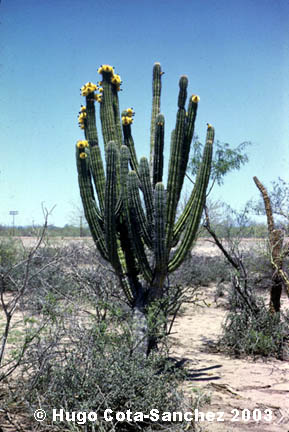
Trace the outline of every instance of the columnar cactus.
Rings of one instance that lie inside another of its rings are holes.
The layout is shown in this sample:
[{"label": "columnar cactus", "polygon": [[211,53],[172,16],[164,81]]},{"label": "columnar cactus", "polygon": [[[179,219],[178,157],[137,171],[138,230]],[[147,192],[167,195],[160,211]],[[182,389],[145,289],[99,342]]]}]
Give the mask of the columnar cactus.
[{"label": "columnar cactus", "polygon": [[[78,141],[76,147],[76,156],[80,191],[86,218],[96,245],[102,256],[110,262],[119,278],[123,290],[134,312],[137,331],[136,339],[140,344],[142,350],[146,350],[148,345],[146,323],[146,313],[151,302],[164,296],[164,288],[167,274],[173,271],[180,265],[191,248],[199,225],[205,201],[211,165],[214,128],[208,124],[203,158],[191,196],[181,216],[176,220],[177,210],[187,166],[199,99],[197,95],[192,95],[186,108],[188,80],[185,75],[180,78],[179,85],[178,108],[175,127],[172,133],[168,179],[165,187],[163,177],[163,159],[165,118],[160,112],[161,78],[163,73],[160,64],[156,63],[153,69],[153,102],[151,124],[150,162],[145,156],[138,160],[132,135],[133,109],[129,107],[120,114],[118,94],[122,80],[110,65],[102,65],[98,71],[103,77],[98,85],[89,82],[80,89],[86,101],[79,114],[79,126],[84,130],[85,140]],[[104,165],[101,155],[96,125],[95,106],[96,101],[100,103],[100,113],[105,159]],[[149,259],[149,254],[153,255],[153,260]]]}]

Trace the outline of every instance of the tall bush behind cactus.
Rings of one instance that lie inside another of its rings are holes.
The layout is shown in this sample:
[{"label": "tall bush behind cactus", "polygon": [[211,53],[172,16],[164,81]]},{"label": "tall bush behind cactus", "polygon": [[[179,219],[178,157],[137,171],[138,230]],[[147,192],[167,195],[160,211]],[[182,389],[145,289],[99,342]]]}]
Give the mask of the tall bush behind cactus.
[{"label": "tall bush behind cactus", "polygon": [[[183,261],[192,246],[200,221],[206,197],[206,191],[210,175],[214,130],[212,126],[208,125],[203,157],[190,198],[181,216],[176,220],[177,209],[185,176],[194,129],[199,97],[192,94],[186,107],[188,80],[185,75],[180,78],[179,85],[178,108],[175,127],[171,135],[170,157],[167,182],[165,187],[163,176],[163,161],[165,120],[160,110],[161,83],[162,73],[160,63],[155,63],[153,70],[153,92],[150,149],[150,161],[145,156],[138,160],[132,135],[133,112],[132,108],[125,109],[120,116],[118,93],[120,89],[121,80],[110,65],[102,65],[98,71],[103,77],[99,85],[88,83],[81,88],[82,94],[86,99],[86,105],[82,106],[79,116],[79,124],[85,135],[85,140],[77,142],[76,155],[79,185],[86,218],[96,245],[102,256],[111,263],[118,277],[127,301],[133,310],[134,336],[135,349],[144,353],[149,352],[154,335],[149,332],[147,316],[154,302],[162,303],[167,295],[166,280],[169,273],[174,271]],[[97,100],[100,104],[100,114],[105,160],[104,164],[101,155],[96,125],[95,104]]]}]

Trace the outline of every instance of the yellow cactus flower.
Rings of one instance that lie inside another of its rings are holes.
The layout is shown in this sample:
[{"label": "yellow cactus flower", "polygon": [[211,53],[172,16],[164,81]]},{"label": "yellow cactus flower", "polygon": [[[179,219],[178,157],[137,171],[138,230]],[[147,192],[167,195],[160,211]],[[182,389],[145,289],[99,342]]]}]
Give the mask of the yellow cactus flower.
[{"label": "yellow cactus flower", "polygon": [[79,155],[80,158],[83,159],[87,158],[87,154],[85,152],[81,152]]},{"label": "yellow cactus flower", "polygon": [[97,90],[98,88],[98,86],[97,85],[92,83],[93,82],[89,82],[82,86],[81,88],[81,92],[82,96],[89,96],[87,95]]},{"label": "yellow cactus flower", "polygon": [[108,65],[100,65],[102,66],[98,69],[98,73],[100,74],[105,73],[112,73],[114,72],[114,68],[112,66]]},{"label": "yellow cactus flower", "polygon": [[79,124],[80,129],[85,129],[85,125],[83,124]]},{"label": "yellow cactus flower", "polygon": [[86,106],[81,105],[80,112],[85,112],[86,110]]},{"label": "yellow cactus flower", "polygon": [[112,66],[108,65],[104,65],[103,67],[103,71],[106,72],[112,72],[112,73],[114,72],[114,68]]},{"label": "yellow cactus flower", "polygon": [[103,92],[103,88],[102,87],[98,87],[100,88],[98,89],[101,94]]},{"label": "yellow cactus flower", "polygon": [[87,116],[86,112],[81,112],[78,116],[78,118],[79,122],[83,122],[84,120]]},{"label": "yellow cactus flower", "polygon": [[134,114],[133,108],[127,108],[126,111],[126,116],[130,117],[134,116],[135,112]]},{"label": "yellow cactus flower", "polygon": [[102,101],[102,97],[101,94],[96,94],[95,93],[94,98],[97,102],[101,102]]},{"label": "yellow cactus flower", "polygon": [[194,103],[198,103],[200,101],[200,97],[198,95],[194,95],[192,96],[192,100]]},{"label": "yellow cactus flower", "polygon": [[122,124],[125,125],[129,125],[133,123],[133,118],[128,116],[123,116],[122,119]]},{"label": "yellow cactus flower", "polygon": [[78,140],[76,146],[78,147],[76,148],[83,149],[87,147],[89,147],[88,141],[86,140]]},{"label": "yellow cactus flower", "polygon": [[112,78],[111,79],[111,83],[117,86],[121,86],[120,85],[122,81],[121,82],[121,77],[117,74],[113,74]]},{"label": "yellow cactus flower", "polygon": [[207,123],[207,129],[212,129],[213,127],[211,124]]}]

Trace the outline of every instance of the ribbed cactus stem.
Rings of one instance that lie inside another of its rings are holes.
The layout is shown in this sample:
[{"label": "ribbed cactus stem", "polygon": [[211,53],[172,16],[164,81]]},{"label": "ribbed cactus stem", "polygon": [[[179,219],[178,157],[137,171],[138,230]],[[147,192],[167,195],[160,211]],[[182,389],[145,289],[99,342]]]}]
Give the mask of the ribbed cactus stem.
[{"label": "ribbed cactus stem", "polygon": [[143,157],[140,159],[139,172],[140,187],[143,193],[144,200],[146,212],[147,230],[149,234],[150,238],[152,238],[153,223],[154,217],[153,191],[150,179],[149,164],[147,158]]},{"label": "ribbed cactus stem", "polygon": [[154,144],[155,148],[153,162],[153,186],[154,188],[157,182],[162,182],[163,178],[163,162],[164,154],[163,156],[164,148],[164,136],[165,120],[164,115],[160,114],[156,117],[155,134],[155,142]]},{"label": "ribbed cactus stem", "polygon": [[190,146],[194,135],[195,122],[197,114],[198,104],[200,99],[197,95],[193,95],[190,97],[189,104],[187,114],[187,122],[186,139],[188,143],[189,147]]},{"label": "ribbed cactus stem", "polygon": [[157,116],[160,112],[160,108],[161,86],[161,77],[163,73],[161,70],[161,66],[160,63],[155,63],[153,69],[153,83],[152,90],[153,94],[152,107],[151,121],[150,136],[150,171],[151,179],[153,176],[154,157],[155,147],[155,125]]},{"label": "ribbed cactus stem", "polygon": [[94,92],[90,93],[86,96],[86,125],[85,130],[86,134],[86,138],[89,142],[90,147],[92,147],[96,145],[98,145],[98,137],[96,125],[95,106]]},{"label": "ribbed cactus stem", "polygon": [[186,224],[190,215],[193,210],[193,208],[195,200],[195,196],[197,192],[197,187],[196,182],[189,198],[188,202],[187,202],[183,211],[176,223],[174,227],[173,234],[173,245],[177,244],[180,238],[181,233],[182,233],[186,226]]},{"label": "ribbed cactus stem", "polygon": [[120,150],[120,164],[121,186],[121,191],[123,206],[123,211],[120,219],[119,228],[120,243],[124,254],[127,270],[126,272],[129,286],[126,290],[126,295],[130,303],[133,302],[133,298],[135,298],[139,289],[139,284],[138,279],[139,269],[137,265],[132,243],[132,234],[129,211],[128,190],[127,185],[127,181],[129,169],[128,167],[129,161],[129,151],[127,147],[123,145]]},{"label": "ribbed cactus stem", "polygon": [[118,161],[118,153],[117,148],[115,142],[112,141],[107,144],[107,173],[106,178],[105,201],[104,226],[105,230],[106,244],[109,260],[117,272],[120,272],[120,264],[119,260],[117,239],[116,220],[116,216],[115,212],[117,199],[117,192],[116,187],[117,183],[116,174],[116,168]]},{"label": "ribbed cactus stem", "polygon": [[130,163],[132,170],[138,172],[138,166],[139,166],[136,154],[134,142],[131,132],[131,125],[129,124],[127,125],[123,125],[124,144],[128,147],[130,154]]},{"label": "ribbed cactus stem", "polygon": [[100,149],[98,145],[96,145],[90,149],[90,155],[92,174],[94,181],[96,191],[100,208],[102,213],[104,212],[105,182],[105,175],[104,170]]},{"label": "ribbed cactus stem", "polygon": [[[192,139],[193,139],[195,123],[199,99],[199,97],[195,95],[190,97],[189,105],[187,115],[187,125],[185,139],[185,144],[184,146],[185,150],[183,156],[183,165],[182,170],[186,169],[188,162],[189,155]],[[192,209],[192,206],[194,202],[194,197],[198,186],[195,184],[194,188],[182,214],[179,218],[177,222],[174,227],[173,234],[173,243],[174,245],[178,242],[181,233],[185,227],[188,217]],[[180,190],[182,188],[184,177],[179,186]]]},{"label": "ribbed cactus stem", "polygon": [[163,183],[158,182],[154,191],[155,211],[154,237],[154,251],[156,267],[156,271],[163,273],[166,269],[167,261],[167,257],[165,241],[166,212],[166,194]]},{"label": "ribbed cactus stem", "polygon": [[148,282],[151,282],[152,276],[152,272],[145,252],[145,248],[144,241],[147,235],[145,231],[146,229],[144,222],[144,217],[143,212],[141,206],[138,187],[139,181],[137,176],[134,171],[130,171],[128,175],[128,200],[129,208],[130,224],[132,236],[132,240],[134,248],[137,258],[140,269],[143,276]]},{"label": "ribbed cactus stem", "polygon": [[111,72],[104,72],[102,79],[102,86],[103,90],[102,95],[102,100],[100,104],[100,112],[102,131],[105,149],[106,149],[109,142],[112,141],[117,142],[117,135],[115,121],[114,102],[114,98],[113,96],[111,80],[112,74]]},{"label": "ribbed cactus stem", "polygon": [[154,238],[154,246],[155,268],[154,278],[152,282],[153,288],[153,296],[156,298],[161,298],[163,294],[164,283],[167,273],[168,255],[166,247],[165,233],[166,223],[166,193],[163,184],[159,182],[156,185],[154,193],[155,211]]},{"label": "ribbed cactus stem", "polygon": [[115,128],[116,134],[117,145],[119,149],[123,143],[122,130],[119,105],[118,91],[117,87],[113,84],[112,89],[113,111],[114,113]]},{"label": "ribbed cactus stem", "polygon": [[131,207],[134,207],[135,214],[137,218],[137,223],[139,227],[139,234],[146,245],[150,248],[152,247],[152,238],[148,228],[147,220],[145,215],[140,197],[139,184],[139,180],[135,172],[131,171],[128,176],[128,189],[130,204]]},{"label": "ribbed cactus stem", "polygon": [[185,106],[187,95],[188,80],[187,76],[184,75],[180,77],[179,84],[179,88],[178,103],[178,107],[180,108],[184,108]]},{"label": "ribbed cactus stem", "polygon": [[187,149],[187,142],[185,141],[186,121],[186,112],[184,106],[186,98],[188,81],[186,77],[181,77],[179,83],[180,88],[178,102],[179,107],[177,115],[176,124],[174,132],[174,141],[171,146],[168,180],[167,187],[167,219],[166,234],[167,248],[170,249],[172,245],[173,229],[176,215],[177,207],[180,198],[181,190],[180,184],[181,185],[187,168],[184,165],[183,159],[186,155],[189,149]]},{"label": "ribbed cactus stem", "polygon": [[99,204],[100,208],[103,213],[104,209],[104,200],[105,178],[105,174],[99,146],[97,130],[96,126],[95,105],[94,93],[89,93],[86,99],[86,112],[87,116],[86,119],[85,136],[88,141],[90,150],[90,159],[92,167],[92,174],[94,181]]},{"label": "ribbed cactus stem", "polygon": [[80,193],[84,209],[85,216],[89,226],[95,243],[101,254],[103,258],[108,259],[108,255],[105,242],[104,234],[103,221],[100,216],[100,213],[98,209],[94,198],[93,187],[91,179],[91,176],[88,164],[89,152],[86,152],[87,157],[83,158],[80,158],[80,152],[78,148],[76,148],[76,161],[78,173],[78,178]]},{"label": "ribbed cactus stem", "polygon": [[190,249],[195,238],[202,214],[206,198],[206,192],[210,176],[212,153],[212,149],[214,138],[214,128],[209,124],[207,131],[206,143],[205,145],[202,162],[198,172],[196,182],[197,186],[193,204],[183,238],[174,256],[169,263],[168,269],[170,273],[175,270],[182,263]]}]

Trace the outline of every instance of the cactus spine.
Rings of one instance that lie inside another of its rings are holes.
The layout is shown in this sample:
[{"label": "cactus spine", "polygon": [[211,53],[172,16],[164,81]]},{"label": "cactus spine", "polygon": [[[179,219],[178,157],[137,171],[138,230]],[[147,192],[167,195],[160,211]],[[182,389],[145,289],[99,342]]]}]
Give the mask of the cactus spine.
[{"label": "cactus spine", "polygon": [[[117,274],[126,297],[134,312],[133,316],[144,321],[150,303],[164,295],[164,286],[167,274],[173,271],[180,265],[191,248],[196,235],[203,209],[210,175],[214,129],[208,124],[206,142],[202,161],[191,196],[181,216],[176,220],[177,209],[185,176],[193,134],[199,98],[192,94],[186,110],[188,80],[186,76],[181,77],[179,83],[178,108],[175,127],[172,133],[167,188],[163,182],[163,161],[165,118],[160,112],[161,78],[163,73],[160,64],[156,63],[153,69],[153,96],[151,126],[150,161],[143,157],[138,161],[135,150],[131,128],[134,113],[131,107],[123,111],[120,117],[118,94],[121,82],[120,78],[109,65],[102,65],[98,71],[102,76],[101,88],[89,82],[81,90],[86,99],[86,106],[81,108],[79,123],[84,132],[86,141],[78,141],[76,155],[80,192],[86,216],[94,241],[102,256],[111,263]],[[95,101],[100,102],[100,116],[104,146],[105,170],[101,155],[96,124]],[[141,344],[141,351],[147,350],[148,342]],[[147,252],[152,252],[153,260],[149,260]],[[173,257],[170,249],[177,246]],[[135,340],[140,341],[141,337],[137,335]],[[180,243],[181,233],[183,237]]]}]

